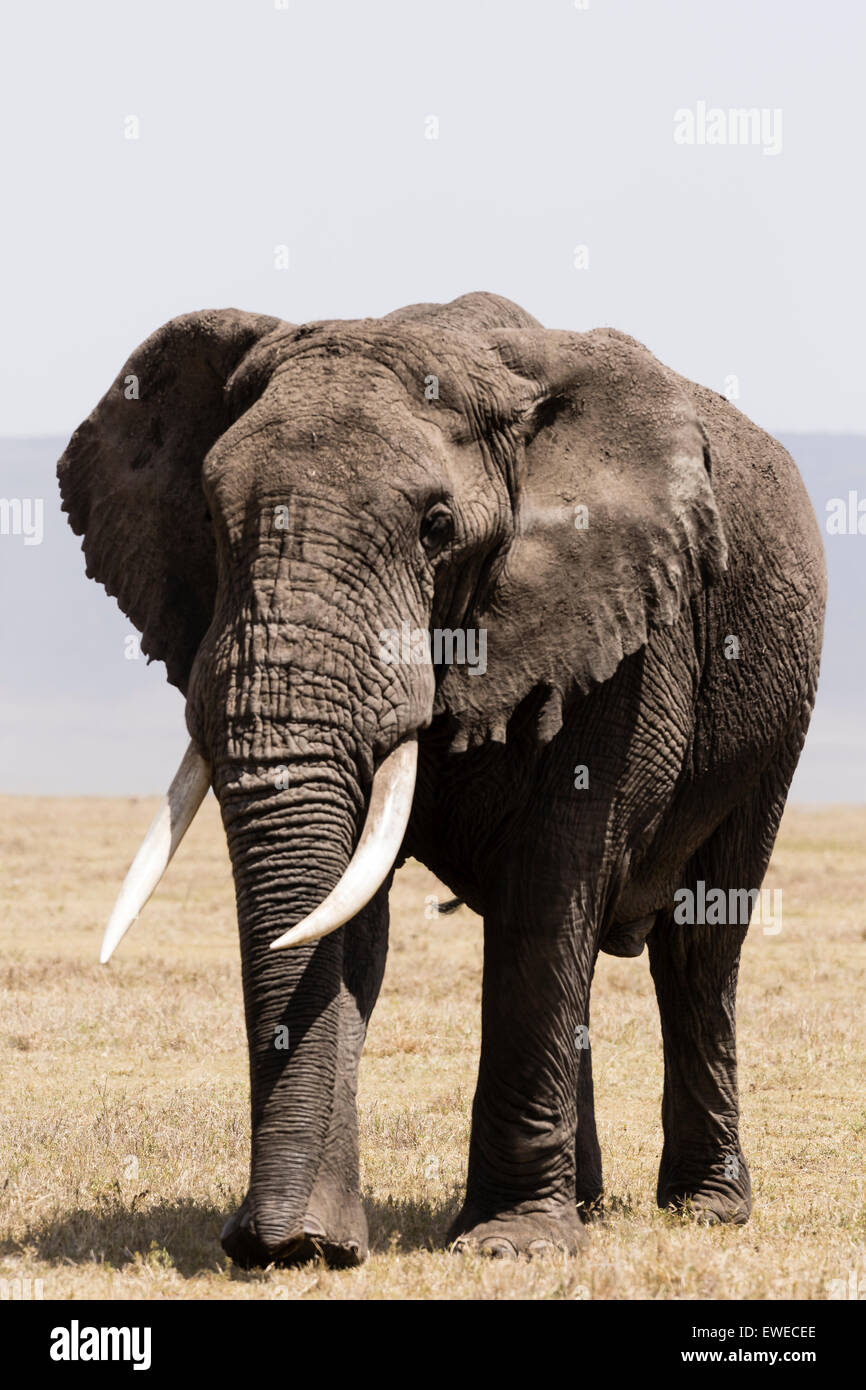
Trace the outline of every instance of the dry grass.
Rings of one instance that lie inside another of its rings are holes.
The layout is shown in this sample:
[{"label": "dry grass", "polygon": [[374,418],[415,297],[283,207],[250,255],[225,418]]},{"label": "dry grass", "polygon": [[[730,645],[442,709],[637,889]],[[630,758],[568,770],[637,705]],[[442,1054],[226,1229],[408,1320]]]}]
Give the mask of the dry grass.
[{"label": "dry grass", "polygon": [[246,1056],[231,880],[216,806],[210,798],[155,899],[108,969],[95,964],[101,929],[119,880],[154,809],[147,801],[0,799],[0,870],[3,897],[0,1038],[2,1137],[0,1145],[0,1277],[42,1279],[46,1298],[825,1298],[828,1280],[866,1275],[863,1155],[866,1134],[863,901],[866,894],[866,808],[794,809],[787,813],[766,886],[784,888],[784,926],[776,937],[753,927],[744,952],[739,1008],[744,1145],[754,1174],[755,1215],[746,1228],[707,1230],[655,1210],[654,1185],[660,1146],[661,1057],[658,1020],[646,962],[601,958],[594,988],[593,1046],[609,1214],[591,1230],[585,1255],[506,1263],[453,1257],[439,1247],[462,1188],[478,1044],[481,924],[465,910],[434,922],[424,919],[424,899],[437,885],[420,866],[406,866],[392,894],[392,953],[362,1066],[361,1109],[364,1196],[371,1227],[371,1259],[360,1271],[332,1272],[318,1266],[245,1275],[227,1262],[216,1239],[222,1222],[244,1194],[248,1148]]}]

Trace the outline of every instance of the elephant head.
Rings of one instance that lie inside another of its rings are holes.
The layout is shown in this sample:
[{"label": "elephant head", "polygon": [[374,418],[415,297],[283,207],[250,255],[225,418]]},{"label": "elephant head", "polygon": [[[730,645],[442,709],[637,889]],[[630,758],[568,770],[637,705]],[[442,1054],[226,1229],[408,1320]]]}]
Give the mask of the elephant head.
[{"label": "elephant head", "polygon": [[[107,954],[142,907],[210,784],[219,800],[235,878],[251,1067],[253,1154],[244,1230],[251,1259],[271,1258],[304,1231],[331,1223],[340,1192],[357,1183],[353,1074],[384,957],[385,915],[367,908],[382,898],[412,809],[417,739],[432,721],[447,733],[448,757],[490,739],[504,741],[516,707],[539,690],[539,739],[555,735],[563,697],[607,679],[655,625],[673,623],[692,594],[725,566],[725,543],[714,502],[702,427],[677,379],[636,342],[608,329],[582,334],[548,331],[505,299],[475,293],[444,306],[420,305],[377,319],[300,325],[232,310],[191,314],[168,322],[135,352],[94,412],[75,433],[58,467],[64,507],[82,541],[88,568],[142,632],[142,648],[185,695],[191,748],[123,890],[107,938]],[[408,630],[478,630],[487,633],[487,671],[384,658],[383,635]],[[289,1048],[274,1048],[279,1025],[288,1028]]]}]

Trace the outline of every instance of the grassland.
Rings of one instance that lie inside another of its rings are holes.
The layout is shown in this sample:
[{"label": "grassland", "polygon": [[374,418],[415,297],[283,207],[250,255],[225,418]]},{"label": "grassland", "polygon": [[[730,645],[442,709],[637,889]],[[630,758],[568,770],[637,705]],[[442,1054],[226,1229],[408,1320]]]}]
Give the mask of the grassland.
[{"label": "grassland", "polygon": [[360,1099],[364,1198],[370,1222],[371,1259],[360,1271],[334,1272],[318,1266],[244,1274],[223,1257],[217,1232],[244,1193],[248,1155],[247,1067],[232,886],[217,808],[209,798],[154,899],[107,969],[96,963],[101,930],[118,884],[154,809],[147,801],[2,799],[0,803],[0,1084],[0,1278],[42,1280],[44,1298],[475,1298],[660,1299],[826,1298],[831,1279],[866,1278],[866,1200],[864,1194],[866,1015],[866,808],[791,809],[787,814],[765,886],[783,889],[783,930],[772,936],[753,926],[743,956],[739,1010],[743,1138],[756,1190],[754,1219],[746,1228],[702,1229],[654,1208],[654,1186],[660,1147],[661,1052],[658,1019],[646,960],[601,959],[594,986],[593,1041],[599,1123],[606,1170],[607,1217],[592,1227],[584,1255],[507,1263],[451,1256],[441,1245],[462,1188],[479,1039],[481,923],[467,911],[428,921],[424,901],[438,886],[419,865],[406,866],[392,892],[392,945],[386,977],[362,1063]]}]

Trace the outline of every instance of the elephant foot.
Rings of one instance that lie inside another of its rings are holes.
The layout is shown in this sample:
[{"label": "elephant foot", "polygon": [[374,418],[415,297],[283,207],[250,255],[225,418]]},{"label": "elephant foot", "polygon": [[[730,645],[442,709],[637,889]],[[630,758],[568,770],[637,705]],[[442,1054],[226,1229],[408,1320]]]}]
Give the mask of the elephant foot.
[{"label": "elephant foot", "polygon": [[329,1227],[317,1216],[309,1213],[277,1239],[265,1237],[258,1231],[247,1198],[241,1206],[226,1222],[220,1236],[222,1247],[236,1265],[244,1269],[264,1268],[272,1265],[282,1268],[300,1265],[321,1258],[330,1268],[347,1268],[359,1265],[366,1259],[368,1252],[366,1219],[360,1205],[344,1219]]},{"label": "elephant foot", "polygon": [[706,1225],[730,1224],[741,1225],[748,1222],[752,1207],[750,1175],[744,1157],[740,1154],[719,1159],[700,1177],[690,1176],[688,1180],[674,1178],[664,1164],[660,1173],[656,1199],[660,1208],[676,1210]]},{"label": "elephant foot", "polygon": [[486,1220],[479,1220],[470,1208],[465,1207],[453,1224],[448,1239],[454,1253],[462,1254],[474,1252],[494,1258],[515,1259],[522,1255],[530,1257],[546,1255],[557,1251],[575,1255],[587,1239],[577,1207],[569,1206],[546,1211],[504,1213]]}]

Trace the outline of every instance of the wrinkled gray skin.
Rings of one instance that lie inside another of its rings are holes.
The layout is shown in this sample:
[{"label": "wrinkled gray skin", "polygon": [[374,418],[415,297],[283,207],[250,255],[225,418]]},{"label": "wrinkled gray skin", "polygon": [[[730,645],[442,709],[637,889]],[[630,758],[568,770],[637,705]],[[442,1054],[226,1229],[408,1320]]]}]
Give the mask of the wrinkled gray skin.
[{"label": "wrinkled gray skin", "polygon": [[[709,1221],[746,1221],[751,1183],[739,1143],[734,1008],[743,927],[676,925],[672,911],[678,887],[758,888],[765,872],[815,695],[825,595],[824,558],[815,518],[789,455],[720,396],[675,376],[632,339],[613,331],[551,332],[503,298],[473,293],[446,305],[416,305],[380,319],[293,325],[233,310],[192,314],[168,323],[139,348],[69,446],[58,468],[65,506],[95,576],[142,631],[144,648],[186,695],[188,731],[212,766],[235,877],[250,1060],[253,1151],[248,1196],[221,1236],[226,1251],[243,1265],[306,1259],[318,1248],[335,1265],[364,1258],[368,1233],[359,1195],[356,1084],[361,1046],[385,968],[389,880],[355,920],[316,944],[270,953],[268,944],[317,905],[338,880],[356,844],[375,765],[403,738],[420,730],[420,774],[403,854],[418,857],[485,918],[482,1041],[464,1205],[451,1234],[495,1254],[579,1245],[580,1212],[603,1192],[589,1049],[578,1045],[598,950],[637,955],[647,940],[665,1040],[664,1133],[657,1201],[690,1206]],[[487,629],[488,671],[383,663],[378,634],[401,626]],[[289,1051],[274,1048],[277,1025],[289,1026]],[[278,506],[289,506],[288,530],[274,525]],[[575,788],[576,766],[587,766],[589,787]],[[289,767],[289,789],[274,786],[279,766]],[[588,508],[588,528],[574,526],[579,505]],[[724,655],[733,634],[740,657]]]}]

